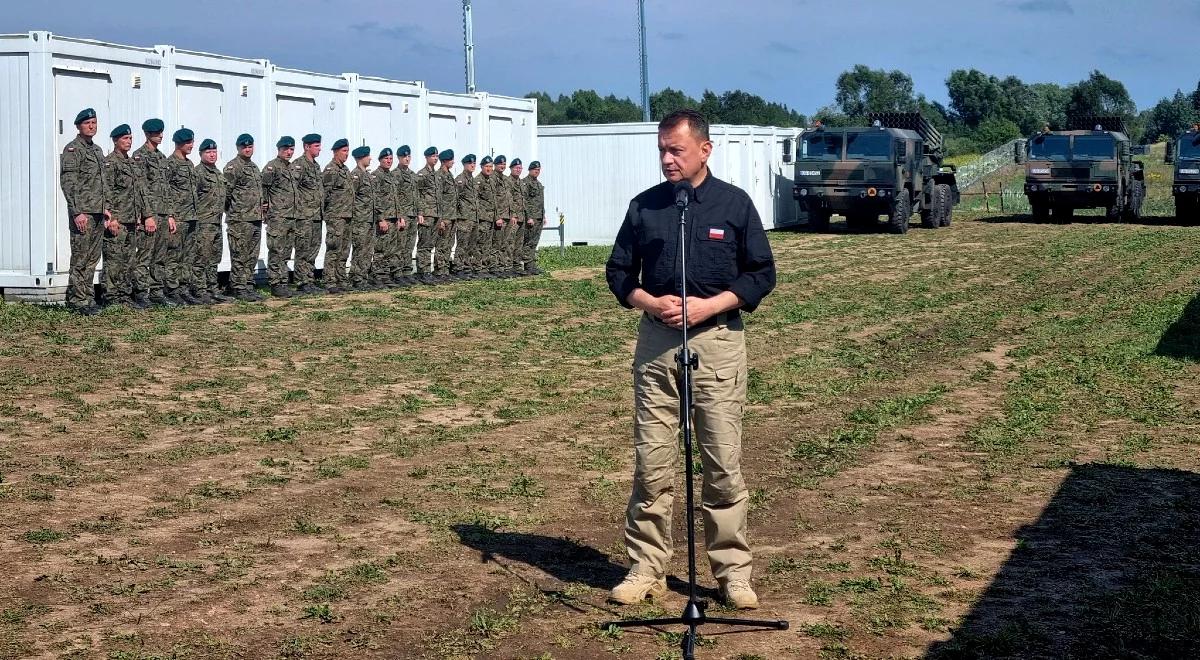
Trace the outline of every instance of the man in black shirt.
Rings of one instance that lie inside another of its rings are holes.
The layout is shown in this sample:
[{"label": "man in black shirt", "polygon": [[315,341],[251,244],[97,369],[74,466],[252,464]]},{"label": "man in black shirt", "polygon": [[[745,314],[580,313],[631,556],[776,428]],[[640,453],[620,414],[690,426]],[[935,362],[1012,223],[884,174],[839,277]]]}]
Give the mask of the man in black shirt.
[{"label": "man in black shirt", "polygon": [[661,120],[658,135],[661,167],[666,181],[633,198],[606,267],[607,283],[621,305],[642,310],[633,368],[635,396],[635,482],[627,511],[626,544],[633,567],[623,582],[612,590],[611,599],[628,605],[666,592],[665,573],[673,551],[671,518],[678,446],[677,353],[684,323],[680,287],[679,212],[675,205],[674,184],[688,180],[695,189],[687,210],[687,272],[689,346],[699,357],[699,367],[693,372],[696,439],[703,461],[702,509],[707,556],[724,598],[738,608],[753,609],[759,603],[750,583],[753,562],[746,531],[748,492],[740,471],[741,424],[747,385],[747,368],[741,311],[752,312],[775,285],[775,265],[761,221],[747,193],[712,176],[706,164],[712,150],[707,121],[697,111],[680,110]]}]

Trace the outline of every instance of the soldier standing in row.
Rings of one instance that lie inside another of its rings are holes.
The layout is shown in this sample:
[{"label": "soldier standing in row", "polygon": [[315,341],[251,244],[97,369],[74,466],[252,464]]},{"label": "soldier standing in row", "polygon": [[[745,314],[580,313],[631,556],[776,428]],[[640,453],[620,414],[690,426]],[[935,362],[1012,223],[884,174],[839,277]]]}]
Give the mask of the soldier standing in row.
[{"label": "soldier standing in row", "polygon": [[491,254],[495,234],[498,229],[493,174],[494,166],[491,156],[486,156],[480,160],[481,174],[473,179],[477,198],[477,212],[478,218],[476,235],[472,245],[471,267],[480,279],[492,279],[496,276],[492,272]]},{"label": "soldier standing in row", "polygon": [[425,284],[433,284],[434,280],[431,273],[432,255],[434,249],[436,232],[435,226],[438,219],[438,190],[434,167],[438,160],[438,150],[432,145],[424,151],[426,164],[417,174],[418,206],[418,234],[416,250],[418,280]]},{"label": "soldier standing in row", "polygon": [[167,210],[167,197],[165,170],[166,158],[159,150],[165,128],[162,120],[154,118],[143,122],[142,127],[146,142],[131,156],[137,165],[148,206],[155,216],[154,220],[146,223],[143,231],[139,236],[134,286],[139,296],[147,292],[149,301],[160,306],[173,307],[178,304],[166,296],[167,265],[166,255],[171,235],[177,232],[176,220]]},{"label": "soldier standing in row", "polygon": [[193,240],[197,225],[197,186],[195,166],[188,158],[194,146],[194,132],[182,127],[174,133],[172,138],[175,148],[171,156],[166,159],[165,173],[167,185],[167,207],[176,224],[176,231],[169,235],[165,252],[167,297],[178,304],[211,304],[212,299],[197,295],[199,291],[192,281],[192,269],[187,257],[188,244]]},{"label": "soldier standing in row", "polygon": [[379,165],[374,172],[376,183],[377,206],[381,211],[376,228],[374,261],[372,269],[373,283],[380,287],[394,287],[402,284],[398,256],[405,218],[400,215],[399,208],[398,190],[400,179],[400,172],[393,172],[394,155],[390,148],[385,147],[379,152],[378,159]]},{"label": "soldier standing in row", "polygon": [[417,243],[418,196],[415,173],[410,168],[412,158],[410,146],[402,145],[396,151],[398,166],[395,173],[397,179],[398,213],[404,222],[403,232],[398,251],[399,267],[403,285],[416,284],[416,274],[413,258],[413,253]]},{"label": "soldier standing in row", "polygon": [[495,273],[502,277],[510,277],[511,251],[512,240],[516,229],[515,206],[508,175],[506,174],[507,160],[504,155],[499,155],[494,159],[495,169],[494,173],[497,209],[504,222],[501,230],[495,238],[493,249],[495,256]]},{"label": "soldier standing in row", "polygon": [[433,271],[435,280],[439,282],[450,281],[450,261],[454,238],[454,226],[457,213],[457,189],[451,170],[455,161],[453,149],[446,149],[439,154],[441,167],[436,174],[438,201],[438,219],[436,226],[434,264]]},{"label": "soldier standing in row", "polygon": [[208,299],[218,303],[233,300],[220,291],[218,280],[218,268],[222,253],[222,229],[221,222],[227,196],[226,180],[217,166],[218,154],[216,141],[205,138],[199,147],[201,162],[195,167],[196,189],[196,209],[197,223],[196,230],[187,244],[187,259],[191,266],[190,280],[193,291],[201,300]]},{"label": "soldier standing in row", "polygon": [[323,170],[322,183],[324,194],[324,214],[326,226],[326,251],[324,261],[324,274],[325,288],[331,293],[341,293],[349,288],[346,270],[346,266],[350,242],[350,220],[354,210],[354,189],[349,170],[345,164],[349,156],[349,141],[342,137],[333,144],[332,159]]},{"label": "soldier standing in row", "polygon": [[291,162],[295,149],[295,139],[290,136],[283,136],[277,142],[277,157],[269,162],[263,169],[262,176],[263,196],[266,208],[268,258],[267,263],[268,281],[273,297],[290,298],[292,293],[288,287],[289,275],[287,263],[295,246],[295,227],[299,217],[296,173]]},{"label": "soldier standing in row", "polygon": [[455,249],[451,268],[452,276],[458,279],[479,279],[474,273],[472,259],[478,225],[478,196],[474,176],[476,168],[476,155],[467,153],[461,160],[463,171],[455,178],[457,207],[455,227]]},{"label": "soldier standing in row", "polygon": [[375,227],[378,216],[376,189],[377,179],[368,169],[371,160],[369,147],[361,146],[353,150],[352,155],[356,162],[356,168],[351,174],[354,196],[351,236],[351,251],[350,282],[353,289],[360,291],[371,290],[371,264],[374,252]]},{"label": "soldier standing in row", "polygon": [[60,184],[67,204],[71,252],[66,301],[67,307],[88,317],[100,311],[95,302],[93,279],[96,266],[101,256],[104,225],[111,216],[103,174],[103,150],[92,141],[98,129],[97,115],[91,107],[77,113],[74,123],[78,131],[77,137],[66,145],[61,156]]},{"label": "soldier standing in row", "polygon": [[535,160],[530,163],[528,175],[524,181],[525,189],[526,232],[524,241],[522,259],[524,263],[525,273],[531,275],[539,275],[543,273],[537,266],[537,249],[545,222],[545,211],[544,188],[539,179],[541,168],[540,162]]},{"label": "soldier standing in row", "polygon": [[322,218],[323,192],[321,170],[316,161],[321,149],[321,135],[309,134],[302,137],[303,153],[292,162],[292,175],[295,180],[297,191],[297,209],[294,236],[295,250],[294,273],[296,292],[302,294],[321,293],[322,289],[315,281],[315,264],[322,241]]},{"label": "soldier standing in row", "polygon": [[521,259],[526,232],[525,199],[525,194],[523,181],[520,176],[523,168],[523,164],[520,158],[514,158],[510,165],[511,175],[507,178],[513,203],[512,208],[514,227],[510,245],[508,246],[509,256],[508,268],[514,276],[520,275],[523,271]]},{"label": "soldier standing in row", "polygon": [[226,209],[231,259],[230,278],[231,293],[240,300],[254,302],[264,300],[255,289],[255,269],[260,250],[263,213],[262,180],[261,172],[252,159],[254,151],[254,138],[248,134],[241,134],[236,141],[238,155],[224,167],[227,190]]},{"label": "soldier standing in row", "polygon": [[126,123],[115,128],[110,134],[114,144],[113,151],[103,160],[103,177],[106,198],[109,202],[110,215],[105,221],[106,230],[103,235],[103,271],[101,280],[104,284],[105,305],[123,305],[140,309],[148,308],[149,304],[134,300],[132,296],[132,264],[134,256],[134,239],[138,227],[149,213],[145,206],[145,200],[135,166],[129,155],[132,145],[132,130]]}]

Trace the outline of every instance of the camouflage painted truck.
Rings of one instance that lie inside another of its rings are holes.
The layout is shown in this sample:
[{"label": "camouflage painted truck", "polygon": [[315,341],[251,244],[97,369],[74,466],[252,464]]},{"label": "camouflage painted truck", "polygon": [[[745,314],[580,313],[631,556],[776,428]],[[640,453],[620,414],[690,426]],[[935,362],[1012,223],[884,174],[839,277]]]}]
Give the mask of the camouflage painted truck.
[{"label": "camouflage painted truck", "polygon": [[1035,219],[1044,220],[1051,217],[1057,222],[1070,221],[1076,209],[1103,208],[1108,219],[1139,219],[1146,192],[1143,163],[1133,160],[1131,156],[1146,154],[1145,147],[1132,146],[1122,119],[1115,117],[1082,116],[1069,118],[1067,130],[1055,131],[1045,130],[1029,139],[1027,148],[1025,192]]},{"label": "camouflage painted truck", "polygon": [[923,228],[934,228],[951,225],[953,208],[960,199],[954,168],[943,164],[944,144],[941,134],[919,113],[873,113],[867,117],[872,126],[828,128],[818,125],[805,130],[798,139],[793,195],[807,216],[810,229],[826,231],[833,213],[843,214],[850,229],[868,229],[876,226],[880,215],[886,215],[889,232],[900,234],[907,232],[911,215],[919,212]]},{"label": "camouflage painted truck", "polygon": [[1200,125],[1194,125],[1191,129],[1182,135],[1172,144],[1168,145],[1166,163],[1175,165],[1172,189],[1175,205],[1175,218],[1182,224],[1192,224],[1200,220],[1197,216],[1200,211]]}]

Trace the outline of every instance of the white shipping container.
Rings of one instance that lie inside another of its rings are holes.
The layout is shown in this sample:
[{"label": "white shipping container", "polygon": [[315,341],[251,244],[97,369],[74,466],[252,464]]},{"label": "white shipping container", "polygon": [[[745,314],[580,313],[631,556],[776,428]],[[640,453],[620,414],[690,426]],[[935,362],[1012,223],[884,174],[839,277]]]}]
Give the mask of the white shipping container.
[{"label": "white shipping container", "polygon": [[[332,142],[344,136],[354,146],[369,145],[374,159],[380,149],[408,144],[414,152],[413,170],[423,167],[422,151],[429,145],[454,149],[458,158],[470,152],[481,155],[518,152],[527,162],[537,157],[536,101],[485,94],[464,95],[428,91],[422,82],[393,81],[350,73],[324,74],[277,67],[269,62],[181,50],[172,46],[136,47],[60,36],[45,32],[0,36],[0,147],[6,155],[0,162],[0,290],[8,298],[61,300],[66,287],[70,253],[65,201],[58,186],[60,151],[77,135],[72,120],[82,108],[94,107],[100,120],[96,141],[108,154],[112,146],[108,131],[124,122],[134,128],[136,149],[141,143],[140,125],[146,118],[161,117],[167,126],[164,154],[171,150],[170,135],[182,125],[194,130],[197,144],[208,137],[218,142],[220,166],[236,155],[235,136],[246,132],[256,137],[255,161],[261,166],[276,156],[275,140],[286,134],[298,140],[311,131],[323,135],[322,167],[329,161]],[[266,267],[265,235],[258,267]],[[220,269],[228,270],[227,246]]]},{"label": "white shipping container", "polygon": [[[560,125],[539,127],[538,135],[543,164],[541,180],[546,187],[547,224],[553,226],[561,213],[565,224],[566,241],[611,245],[627,211],[630,200],[640,192],[664,180],[658,163],[657,123],[624,123],[601,125]],[[715,145],[708,164],[714,175],[743,189],[750,195],[766,230],[798,223],[796,205],[792,197],[791,148],[801,129],[751,126],[712,125],[709,136]],[[544,234],[547,241],[555,239]]]}]

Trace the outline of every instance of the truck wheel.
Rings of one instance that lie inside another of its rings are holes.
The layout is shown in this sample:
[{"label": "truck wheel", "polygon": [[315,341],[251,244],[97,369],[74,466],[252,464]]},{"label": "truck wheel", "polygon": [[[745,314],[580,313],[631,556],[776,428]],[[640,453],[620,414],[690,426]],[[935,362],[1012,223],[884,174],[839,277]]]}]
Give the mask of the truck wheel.
[{"label": "truck wheel", "polygon": [[1140,219],[1141,215],[1141,209],[1145,194],[1145,182],[1140,180],[1135,180],[1131,186],[1129,206],[1126,210],[1126,219],[1130,221],[1136,221]]},{"label": "truck wheel", "polygon": [[921,226],[926,229],[934,229],[940,226],[940,215],[937,209],[929,208],[925,208],[920,211],[921,222]]},{"label": "truck wheel", "polygon": [[1123,214],[1124,210],[1118,199],[1118,201],[1111,205],[1107,206],[1105,215],[1107,219],[1114,221],[1119,221]]},{"label": "truck wheel", "polygon": [[935,210],[940,209],[938,224],[943,227],[948,227],[952,224],[953,206],[950,184],[936,184],[934,191],[935,202],[934,206]]},{"label": "truck wheel", "polygon": [[1064,224],[1071,221],[1074,213],[1074,208],[1069,206],[1057,206],[1053,208],[1053,217],[1055,222],[1059,224]]},{"label": "truck wheel", "polygon": [[906,189],[898,194],[888,221],[888,228],[891,233],[896,234],[904,234],[908,231],[911,212],[911,199]]},{"label": "truck wheel", "polygon": [[823,232],[828,231],[830,221],[831,213],[828,209],[817,208],[808,210],[808,227],[810,231],[819,232]]}]

